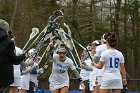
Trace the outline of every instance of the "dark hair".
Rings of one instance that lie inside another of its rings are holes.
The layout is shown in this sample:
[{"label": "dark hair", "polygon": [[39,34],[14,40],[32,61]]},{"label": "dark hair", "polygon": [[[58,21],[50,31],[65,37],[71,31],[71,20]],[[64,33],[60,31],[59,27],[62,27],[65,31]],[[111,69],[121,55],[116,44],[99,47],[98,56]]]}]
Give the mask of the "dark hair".
[{"label": "dark hair", "polygon": [[107,33],[107,39],[106,39],[109,45],[109,46],[114,47],[116,47],[117,43],[117,41],[116,34],[114,32],[111,32]]},{"label": "dark hair", "polygon": [[11,30],[9,30],[8,33],[8,35],[10,39],[14,38],[14,36]]},{"label": "dark hair", "polygon": [[66,45],[64,44],[60,44],[60,47],[66,47]]}]

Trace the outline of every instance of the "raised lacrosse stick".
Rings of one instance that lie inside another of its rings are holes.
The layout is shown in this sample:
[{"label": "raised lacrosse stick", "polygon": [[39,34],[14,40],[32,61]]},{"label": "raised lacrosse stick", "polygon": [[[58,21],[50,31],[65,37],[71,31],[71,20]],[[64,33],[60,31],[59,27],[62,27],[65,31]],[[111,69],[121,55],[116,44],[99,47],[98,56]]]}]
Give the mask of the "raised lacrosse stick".
[{"label": "raised lacrosse stick", "polygon": [[52,44],[52,42],[50,42],[48,46],[46,48],[43,54],[42,55],[40,60],[39,61],[39,65],[45,55],[48,50],[49,52],[50,48],[50,44]]},{"label": "raised lacrosse stick", "polygon": [[[79,62],[81,62],[81,61],[76,48],[72,39],[70,38],[71,41],[74,48],[74,50],[77,56]],[[64,25],[68,30],[68,34],[71,38],[71,32],[69,27],[65,22]]]},{"label": "raised lacrosse stick", "polygon": [[[85,47],[83,46],[78,42],[74,39],[68,34],[64,32],[65,35],[78,45],[83,49],[85,50]],[[64,26],[68,29],[65,23],[64,22]],[[70,31],[70,33],[71,33],[71,32]]]},{"label": "raised lacrosse stick", "polygon": [[[63,15],[62,11],[58,10],[54,12],[53,13],[49,18],[47,26],[42,30],[44,31],[41,31],[41,32],[38,36],[27,49],[25,52],[26,52],[38,42],[41,42],[39,41],[43,39],[43,41],[46,41],[48,38],[48,34],[50,34],[50,33],[54,31],[54,29],[59,27],[59,24],[58,23],[60,18],[64,16]],[[58,21],[58,22],[57,23],[57,21]],[[49,36],[50,36],[51,35],[49,35]]]},{"label": "raised lacrosse stick", "polygon": [[24,50],[30,41],[39,33],[39,29],[35,27],[33,28],[32,29],[32,33],[30,35],[29,39],[25,45],[22,50]]}]

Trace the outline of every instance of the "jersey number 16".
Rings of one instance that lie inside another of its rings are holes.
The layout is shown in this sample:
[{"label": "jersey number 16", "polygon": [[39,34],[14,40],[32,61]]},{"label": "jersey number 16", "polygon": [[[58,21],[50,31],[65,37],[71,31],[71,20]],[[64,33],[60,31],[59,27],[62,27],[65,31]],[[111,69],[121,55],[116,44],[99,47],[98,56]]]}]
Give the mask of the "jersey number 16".
[{"label": "jersey number 16", "polygon": [[110,59],[110,68],[114,68],[112,67],[118,68],[119,62],[119,58],[114,58],[114,61],[111,57]]}]

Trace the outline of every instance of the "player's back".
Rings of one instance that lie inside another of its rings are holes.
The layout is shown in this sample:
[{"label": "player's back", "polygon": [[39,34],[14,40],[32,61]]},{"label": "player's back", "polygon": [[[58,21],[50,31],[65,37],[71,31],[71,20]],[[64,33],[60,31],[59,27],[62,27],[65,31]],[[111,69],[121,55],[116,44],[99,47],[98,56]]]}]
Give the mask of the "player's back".
[{"label": "player's back", "polygon": [[102,55],[104,58],[106,62],[105,63],[105,72],[112,73],[120,73],[120,63],[123,62],[124,62],[124,58],[122,54],[122,53],[117,50],[109,50],[105,51]]},{"label": "player's back", "polygon": [[103,78],[110,79],[121,79],[120,68],[120,63],[123,63],[124,62],[124,58],[122,54],[122,53],[117,50],[108,50],[106,51],[105,51],[102,53],[100,61],[105,62],[104,69],[104,75],[105,77]]}]

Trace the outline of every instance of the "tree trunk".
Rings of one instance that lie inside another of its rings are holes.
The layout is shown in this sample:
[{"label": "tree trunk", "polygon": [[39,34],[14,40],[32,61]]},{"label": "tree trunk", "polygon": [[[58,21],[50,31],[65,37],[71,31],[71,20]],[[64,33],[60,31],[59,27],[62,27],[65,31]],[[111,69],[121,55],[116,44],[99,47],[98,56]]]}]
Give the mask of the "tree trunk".
[{"label": "tree trunk", "polygon": [[119,16],[120,10],[121,0],[117,0],[117,4],[115,6],[115,17],[114,21],[115,19],[114,24],[114,30],[118,35],[119,33]]},{"label": "tree trunk", "polygon": [[127,46],[128,48],[127,43],[127,11],[126,13],[127,9],[126,11],[127,5],[126,7],[127,3],[127,0],[125,0],[124,8],[125,6],[124,13],[125,11],[124,16],[124,45],[125,49],[124,47],[124,53],[125,61],[127,66],[130,66],[128,65],[127,64]]},{"label": "tree trunk", "polygon": [[113,31],[113,23],[112,20],[113,22],[112,18],[113,20],[112,12],[112,1],[110,0],[110,7],[109,5],[110,11],[110,30]]},{"label": "tree trunk", "polygon": [[[120,10],[121,0],[117,0],[117,3],[115,5],[115,9],[114,22],[114,32],[117,33],[117,39],[118,37],[117,41],[118,43],[119,37],[119,18]],[[117,45],[117,47],[118,49],[119,45]]]},{"label": "tree trunk", "polygon": [[134,54],[135,68],[135,75],[136,77],[134,78],[139,78],[140,74],[139,69],[138,71],[139,67],[139,25],[140,27],[139,18],[139,4],[138,0],[135,0],[134,3],[135,9],[134,7],[135,13],[135,20],[134,18],[135,22],[135,35],[134,40],[135,38],[135,42],[134,46],[135,46],[134,50]]},{"label": "tree trunk", "polygon": [[91,0],[90,9],[90,11],[92,16],[91,20],[92,18],[91,22],[92,20],[91,25],[91,31],[92,29],[91,33],[94,34],[92,36],[92,40],[95,40],[96,34],[95,23],[96,13],[95,0]]}]

